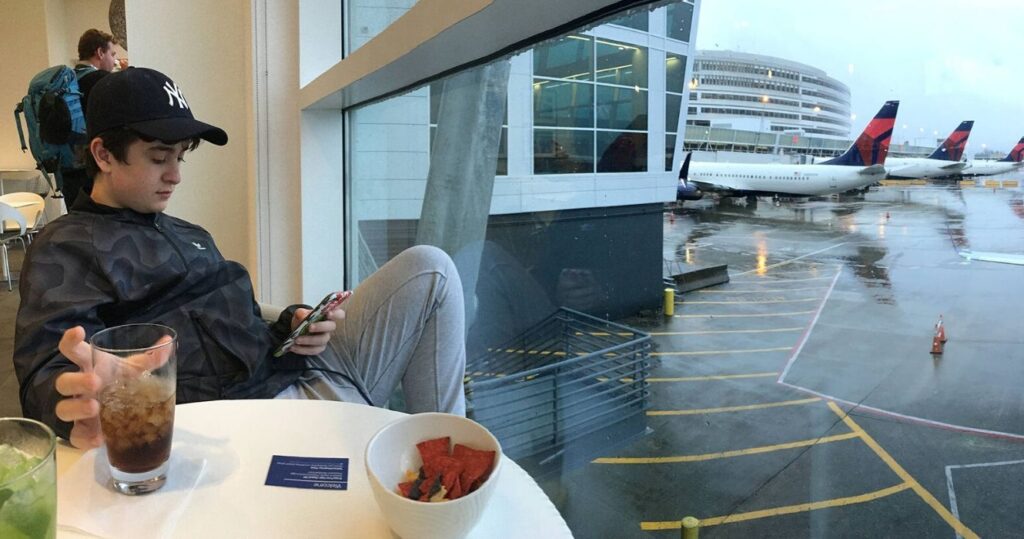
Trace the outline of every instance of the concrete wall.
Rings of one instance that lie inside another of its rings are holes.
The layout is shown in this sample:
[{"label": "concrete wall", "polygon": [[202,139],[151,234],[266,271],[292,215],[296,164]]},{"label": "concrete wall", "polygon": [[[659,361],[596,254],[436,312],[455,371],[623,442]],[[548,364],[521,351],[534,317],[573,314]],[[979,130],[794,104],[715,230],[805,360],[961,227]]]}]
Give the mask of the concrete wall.
[{"label": "concrete wall", "polygon": [[0,168],[35,168],[35,163],[30,154],[21,152],[12,112],[15,105],[25,95],[29,82],[34,75],[49,65],[45,2],[17,0],[0,0],[0,50],[7,51],[0,61],[0,143]]}]

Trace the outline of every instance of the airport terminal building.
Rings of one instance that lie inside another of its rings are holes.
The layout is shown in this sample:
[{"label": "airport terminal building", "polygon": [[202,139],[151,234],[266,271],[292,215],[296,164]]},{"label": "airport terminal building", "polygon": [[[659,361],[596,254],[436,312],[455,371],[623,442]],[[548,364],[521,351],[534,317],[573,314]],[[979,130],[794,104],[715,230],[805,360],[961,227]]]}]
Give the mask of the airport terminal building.
[{"label": "airport terminal building", "polygon": [[[697,152],[696,160],[744,162],[807,162],[813,158],[828,158],[842,154],[851,144],[852,113],[850,88],[817,67],[781,58],[741,52],[698,50],[694,53],[692,76],[688,83],[688,102],[683,150]],[[932,151],[934,147],[921,147],[894,141],[890,151],[893,156],[924,156]]]},{"label": "airport terminal building", "polygon": [[720,127],[765,132],[786,132],[849,139],[851,127],[851,97],[849,88],[820,69],[805,64],[769,56],[729,51],[697,51],[690,86],[690,97],[687,116],[687,125]]},{"label": "airport terminal building", "polygon": [[[494,125],[477,124],[480,114],[467,114],[457,127],[445,133],[445,123],[467,100],[448,98],[460,92],[466,79],[446,78],[351,112],[350,184],[347,267],[354,285],[407,246],[423,242],[428,214],[456,209],[432,209],[430,187],[443,174],[476,176],[473,188],[490,187],[487,199],[465,203],[458,210],[484,203],[489,209],[484,240],[520,261],[558,303],[556,289],[567,268],[584,269],[595,278],[595,301],[586,310],[600,316],[620,317],[660,303],[663,260],[660,240],[663,204],[675,198],[676,172],[682,153],[678,133],[682,130],[699,2],[682,1],[651,9],[645,7],[550,39],[508,59],[507,88],[494,98],[505,104],[497,147],[493,186],[488,185],[487,170],[439,170],[439,162],[457,169]],[[502,77],[494,77],[486,87],[500,88]],[[482,69],[500,70],[501,61]]]}]

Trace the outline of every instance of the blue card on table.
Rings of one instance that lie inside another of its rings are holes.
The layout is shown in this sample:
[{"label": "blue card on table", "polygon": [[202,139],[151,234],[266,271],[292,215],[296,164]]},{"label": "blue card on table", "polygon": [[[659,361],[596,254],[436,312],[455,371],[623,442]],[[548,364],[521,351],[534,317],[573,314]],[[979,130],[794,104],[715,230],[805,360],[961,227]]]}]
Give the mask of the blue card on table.
[{"label": "blue card on table", "polygon": [[266,479],[265,485],[299,488],[339,490],[347,490],[348,472],[348,458],[328,458],[273,455]]}]

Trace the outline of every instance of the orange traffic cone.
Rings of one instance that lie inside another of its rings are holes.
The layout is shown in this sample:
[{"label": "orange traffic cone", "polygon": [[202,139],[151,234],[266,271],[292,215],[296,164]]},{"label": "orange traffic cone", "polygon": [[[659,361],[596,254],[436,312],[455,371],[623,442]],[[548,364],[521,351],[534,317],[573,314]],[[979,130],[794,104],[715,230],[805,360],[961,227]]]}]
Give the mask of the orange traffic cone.
[{"label": "orange traffic cone", "polygon": [[939,320],[936,326],[936,335],[939,340],[943,343],[947,342],[946,332],[945,334],[943,319],[941,314]]},{"label": "orange traffic cone", "polygon": [[936,355],[940,355],[943,353],[943,349],[944,345],[937,334],[933,339],[931,350],[931,354]]}]

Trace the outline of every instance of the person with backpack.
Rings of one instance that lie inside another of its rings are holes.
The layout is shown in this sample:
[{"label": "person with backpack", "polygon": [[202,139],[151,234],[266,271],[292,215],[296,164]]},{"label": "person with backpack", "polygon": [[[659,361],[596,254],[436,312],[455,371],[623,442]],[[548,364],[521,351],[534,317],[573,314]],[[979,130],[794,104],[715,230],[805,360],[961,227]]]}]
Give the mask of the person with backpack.
[{"label": "person with backpack", "polygon": [[[115,40],[110,34],[91,28],[82,35],[78,46],[81,62],[73,69],[63,64],[50,67],[36,74],[29,83],[27,94],[15,107],[15,119],[22,151],[30,150],[39,170],[56,181],[52,191],[64,193],[66,205],[70,210],[78,193],[84,188],[87,193],[91,186],[91,179],[86,173],[83,158],[87,137],[84,100],[94,84],[113,69],[118,62]],[[27,129],[27,137],[21,116]]]},{"label": "person with backpack", "polygon": [[94,28],[88,30],[79,38],[78,51],[79,60],[75,68],[82,99],[83,110],[87,110],[88,95],[95,83],[105,75],[113,71],[117,68],[122,70],[127,67],[127,58],[119,58],[117,48],[113,46],[118,44],[115,38],[110,34]]},{"label": "person with backpack", "polygon": [[462,283],[452,259],[439,248],[419,244],[400,253],[359,284],[350,299],[316,323],[279,358],[274,351],[311,311],[307,306],[292,305],[271,325],[263,320],[247,268],[222,256],[210,234],[199,226],[163,213],[174,193],[182,187],[183,157],[203,140],[220,147],[229,141],[225,130],[197,120],[179,85],[159,71],[134,67],[103,77],[90,95],[87,165],[95,180],[91,193],[79,196],[73,212],[48,224],[30,246],[23,265],[13,358],[24,416],[44,422],[78,448],[97,447],[102,441],[96,396],[102,381],[93,371],[88,337],[111,326],[144,322],[164,324],[178,332],[177,403],[223,399],[284,398],[339,400],[383,407],[401,382],[407,412],[436,411],[464,415],[465,325]]},{"label": "person with backpack", "polygon": [[[87,111],[88,96],[93,86],[101,79],[120,65],[116,46],[117,40],[110,34],[93,28],[84,32],[78,41],[78,62],[74,69],[80,92],[82,110]],[[91,190],[92,182],[86,172],[81,153],[85,151],[85,145],[77,145],[75,152],[75,161],[74,166],[62,169],[63,183],[62,191],[68,211],[70,211],[79,193],[83,189],[87,192]]]}]

